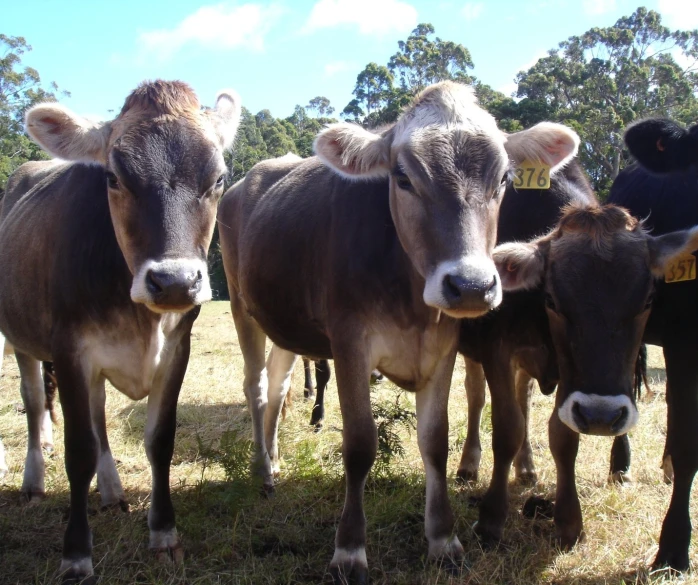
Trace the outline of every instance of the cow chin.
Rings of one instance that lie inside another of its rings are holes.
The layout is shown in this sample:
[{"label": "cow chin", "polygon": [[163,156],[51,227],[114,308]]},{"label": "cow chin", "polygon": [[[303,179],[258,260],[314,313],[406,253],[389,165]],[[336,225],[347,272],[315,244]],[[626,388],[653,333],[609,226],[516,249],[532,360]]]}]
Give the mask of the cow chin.
[{"label": "cow chin", "polygon": [[469,310],[461,309],[463,310],[451,309],[439,308],[444,314],[457,319],[473,319],[478,318],[488,313],[492,309],[474,310]]}]

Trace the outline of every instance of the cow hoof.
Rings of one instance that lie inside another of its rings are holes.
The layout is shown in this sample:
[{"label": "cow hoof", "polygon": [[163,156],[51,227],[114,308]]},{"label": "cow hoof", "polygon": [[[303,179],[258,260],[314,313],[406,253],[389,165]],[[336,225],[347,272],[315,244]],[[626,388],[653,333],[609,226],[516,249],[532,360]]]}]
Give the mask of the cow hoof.
[{"label": "cow hoof", "polygon": [[273,482],[272,483],[264,482],[262,485],[262,489],[261,491],[262,495],[269,499],[273,498],[275,494],[275,486]]},{"label": "cow hoof", "polygon": [[487,550],[495,548],[498,546],[502,539],[503,531],[503,527],[488,526],[489,523],[478,520],[473,527],[475,533],[483,549]]},{"label": "cow hoof", "polygon": [[370,381],[371,385],[379,384],[383,382],[384,380],[384,376],[378,370],[374,370],[371,372]]},{"label": "cow hoof", "polygon": [[102,502],[100,510],[102,512],[115,511],[120,510],[121,512],[128,513],[130,510],[130,506],[128,502],[124,499],[119,499],[118,501],[110,502]]},{"label": "cow hoof", "polygon": [[609,484],[616,484],[620,485],[629,484],[633,482],[632,476],[629,471],[617,471],[610,474],[609,479]]},{"label": "cow hoof", "polygon": [[569,551],[576,545],[579,543],[583,543],[586,537],[584,531],[578,532],[576,530],[564,531],[556,530],[555,543],[558,548],[562,551]]},{"label": "cow hoof", "polygon": [[319,433],[323,428],[323,424],[324,423],[320,422],[314,425],[314,431],[315,433]]},{"label": "cow hoof", "polygon": [[44,500],[46,496],[44,491],[34,490],[28,491],[21,491],[21,502],[25,505],[30,506],[34,506],[40,504]]},{"label": "cow hoof", "polygon": [[62,576],[60,581],[64,585],[96,585],[97,579],[94,575],[91,559],[90,557],[77,561],[73,561],[63,558],[59,571]]},{"label": "cow hoof", "polygon": [[54,447],[53,443],[42,443],[42,448],[43,450],[48,456],[52,456],[54,452]]},{"label": "cow hoof", "polygon": [[462,484],[466,484],[473,483],[477,482],[478,478],[478,470],[473,470],[475,471],[464,469],[458,469],[456,477],[456,482]]},{"label": "cow hoof", "polygon": [[523,470],[520,472],[516,473],[516,482],[521,485],[526,486],[534,486],[537,482],[537,474],[535,471],[527,470]]},{"label": "cow hoof", "polygon": [[548,499],[536,496],[532,496],[527,499],[522,508],[522,514],[525,518],[537,520],[552,520],[554,512],[554,502]]},{"label": "cow hoof", "polygon": [[462,563],[464,556],[464,550],[457,536],[435,540],[429,543],[428,558],[433,561],[441,562],[443,567],[450,565],[453,567],[459,567]]},{"label": "cow hoof", "polygon": [[311,417],[309,425],[317,427],[319,426],[321,429],[324,419],[324,415],[317,415],[317,417],[314,413]]},{"label": "cow hoof", "polygon": [[157,562],[164,565],[181,565],[184,560],[184,550],[181,543],[174,546],[158,549],[152,549],[154,550]]},{"label": "cow hoof", "polygon": [[304,397],[306,400],[310,400],[315,398],[315,390],[306,388],[304,390]]},{"label": "cow hoof", "polygon": [[330,564],[329,571],[332,577],[334,585],[368,585],[368,570],[365,549],[350,550],[337,548]]}]

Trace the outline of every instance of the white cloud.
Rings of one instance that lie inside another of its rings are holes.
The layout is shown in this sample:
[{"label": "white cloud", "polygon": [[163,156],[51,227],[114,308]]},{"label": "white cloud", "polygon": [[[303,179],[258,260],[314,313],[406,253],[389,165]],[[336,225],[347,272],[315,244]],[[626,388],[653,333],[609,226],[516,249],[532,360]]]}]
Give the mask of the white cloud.
[{"label": "white cloud", "polygon": [[615,0],[583,0],[582,5],[585,14],[590,15],[601,15],[613,11],[616,6]]},{"label": "white cloud", "polygon": [[366,35],[409,31],[417,25],[417,11],[413,6],[399,0],[319,0],[313,7],[308,20],[304,28],[306,32],[326,28],[331,28],[341,25],[357,25],[360,34]]},{"label": "white cloud", "polygon": [[484,2],[467,2],[462,9],[461,13],[464,17],[466,21],[471,21],[477,19],[482,13],[484,9]]},{"label": "white cloud", "polygon": [[673,28],[684,30],[690,30],[698,28],[698,3],[690,0],[659,0],[658,5],[658,12],[661,14],[664,24]]},{"label": "white cloud", "polygon": [[336,75],[336,74],[359,69],[357,65],[354,63],[346,61],[336,61],[328,63],[324,66],[324,70],[325,76],[330,77]]},{"label": "white cloud", "polygon": [[239,5],[223,3],[214,5],[203,6],[185,18],[174,28],[148,31],[140,34],[138,39],[142,55],[154,55],[161,59],[166,59],[186,45],[197,45],[213,49],[231,49],[241,47],[256,51],[263,50],[265,37],[283,12],[277,4],[265,5],[251,3]]}]

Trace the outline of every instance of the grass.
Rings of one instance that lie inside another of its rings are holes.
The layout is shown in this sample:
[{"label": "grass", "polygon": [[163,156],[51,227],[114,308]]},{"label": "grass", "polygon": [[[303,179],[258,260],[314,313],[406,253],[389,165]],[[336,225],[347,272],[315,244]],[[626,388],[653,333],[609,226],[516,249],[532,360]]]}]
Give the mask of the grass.
[{"label": "grass", "polygon": [[[275,498],[263,499],[244,467],[251,437],[250,421],[241,388],[243,362],[226,302],[206,304],[195,326],[192,355],[180,400],[171,483],[178,524],[187,554],[183,566],[158,565],[147,548],[150,472],[144,449],[145,402],[136,403],[110,388],[107,401],[110,442],[131,508],[130,512],[99,512],[99,494],[92,494],[93,561],[101,584],[256,584],[315,583],[328,581],[326,569],[332,555],[335,530],[344,499],[341,459],[341,421],[333,378],[326,396],[326,422],[318,434],[308,424],[312,404],[302,399],[303,376],[300,359],[293,380],[295,399],[279,432],[284,466]],[[468,570],[456,577],[425,561],[427,545],[423,534],[424,480],[415,433],[410,424],[396,424],[388,430],[398,435],[405,453],[393,456],[367,483],[368,555],[372,584],[513,584],[588,585],[680,582],[675,578],[647,574],[672,490],[663,483],[659,467],[665,435],[664,368],[659,348],[650,348],[650,366],[655,394],[642,398],[640,423],[632,434],[634,483],[620,487],[606,484],[611,441],[602,437],[582,437],[577,478],[588,540],[568,553],[561,554],[551,545],[552,523],[524,519],[519,512],[528,495],[553,496],[556,472],[547,445],[547,421],[553,401],[536,392],[532,409],[532,440],[539,481],[532,489],[511,484],[511,506],[502,545],[496,550],[481,551],[471,529],[478,516],[471,497],[484,493],[492,467],[491,424],[483,423],[483,458],[479,483],[465,488],[454,482],[467,420],[462,359],[454,373],[450,406],[450,487],[458,534],[466,548]],[[56,428],[56,453],[47,462],[46,500],[36,507],[22,506],[19,495],[26,444],[26,422],[14,406],[20,402],[18,368],[11,357],[6,357],[0,387],[0,431],[7,450],[10,472],[0,483],[0,582],[8,584],[55,583],[66,519],[68,487],[63,464],[62,426]],[[374,399],[384,412],[414,410],[414,397],[385,382],[375,389]],[[689,572],[681,583],[698,582]],[[691,546],[691,563],[696,565],[696,547]]]}]

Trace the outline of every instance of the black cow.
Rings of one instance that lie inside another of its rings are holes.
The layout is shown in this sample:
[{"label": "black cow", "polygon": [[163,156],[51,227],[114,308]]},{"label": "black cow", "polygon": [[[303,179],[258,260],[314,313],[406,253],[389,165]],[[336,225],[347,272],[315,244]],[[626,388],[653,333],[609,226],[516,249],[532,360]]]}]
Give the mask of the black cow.
[{"label": "black cow", "polygon": [[[190,87],[181,82],[144,82],[128,97],[119,115],[108,123],[93,123],[56,104],[42,104],[28,111],[26,123],[30,136],[49,152],[73,163],[44,162],[34,170],[44,176],[27,192],[18,178],[4,196],[0,237],[0,330],[14,347],[22,379],[23,394],[37,396],[43,387],[38,360],[53,360],[64,418],[66,470],[70,484],[70,515],[65,533],[61,569],[67,579],[78,581],[93,574],[92,542],[87,515],[88,488],[97,468],[106,468],[113,495],[119,498],[120,483],[109,448],[104,420],[105,380],[133,399],[148,397],[145,448],[151,465],[153,482],[149,515],[150,545],[161,556],[182,560],[182,551],[170,495],[169,471],[174,445],[177,399],[188,362],[191,330],[201,303],[211,298],[206,259],[226,174],[223,152],[233,141],[240,115],[239,99],[233,92],[221,92],[214,110],[204,110]],[[43,484],[26,488],[43,490]]]},{"label": "black cow", "polygon": [[[664,521],[654,567],[669,566],[678,570],[686,570],[689,566],[688,550],[691,536],[689,504],[692,481],[698,468],[698,433],[695,428],[698,417],[698,284],[694,254],[688,254],[669,266],[664,279],[657,281],[652,311],[644,332],[644,342],[662,346],[666,363],[668,419],[666,452],[673,467],[674,487],[670,506]],[[635,217],[644,219],[644,227],[656,236],[698,225],[698,124],[687,130],[669,120],[651,119],[636,123],[628,129],[625,138],[628,148],[642,166],[632,166],[620,173],[612,187],[610,201],[627,208]]]}]

